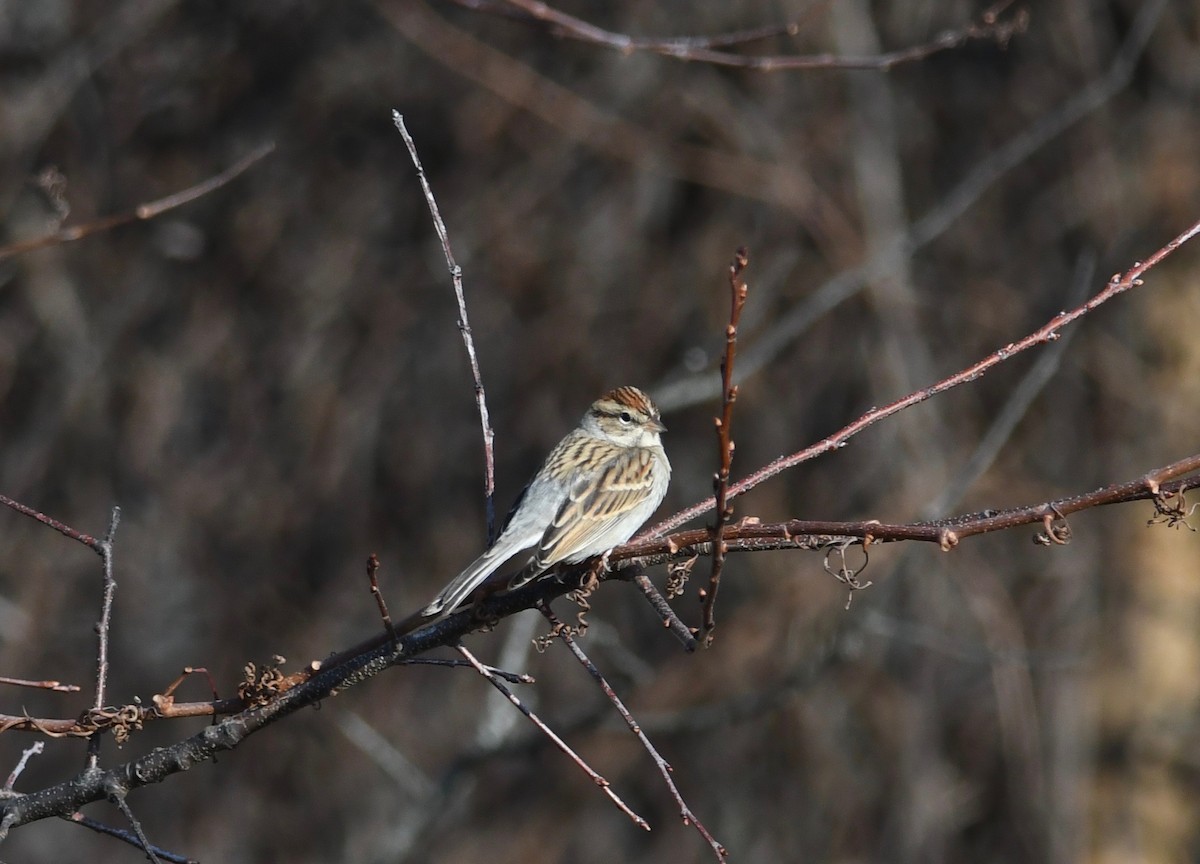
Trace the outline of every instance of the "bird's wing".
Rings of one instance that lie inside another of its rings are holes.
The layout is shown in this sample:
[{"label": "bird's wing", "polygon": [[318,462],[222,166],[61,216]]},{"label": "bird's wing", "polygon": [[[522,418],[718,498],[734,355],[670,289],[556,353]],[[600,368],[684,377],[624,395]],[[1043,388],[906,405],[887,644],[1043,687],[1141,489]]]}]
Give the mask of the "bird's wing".
[{"label": "bird's wing", "polygon": [[654,488],[655,459],[651,451],[641,448],[619,448],[615,456],[596,469],[576,479],[569,490],[565,500],[543,535],[533,561],[534,573],[564,561],[573,563],[623,542],[627,536],[616,537],[606,546],[605,534],[622,522],[622,517],[644,503]]}]

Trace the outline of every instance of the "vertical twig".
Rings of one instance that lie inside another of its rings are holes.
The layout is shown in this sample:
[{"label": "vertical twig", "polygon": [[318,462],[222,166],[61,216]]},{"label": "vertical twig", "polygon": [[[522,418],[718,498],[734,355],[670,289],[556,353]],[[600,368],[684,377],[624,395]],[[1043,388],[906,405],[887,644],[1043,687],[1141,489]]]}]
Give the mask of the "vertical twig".
[{"label": "vertical twig", "polygon": [[688,807],[672,777],[673,768],[659,753],[630,712],[599,670],[588,657],[572,636],[570,631],[553,612],[546,602],[542,600],[537,608],[550,623],[554,633],[568,648],[602,690],[655,763],[677,804],[680,809],[680,816],[685,825],[692,824],[711,847],[718,862],[726,862],[729,853],[722,844],[714,838],[705,826]]},{"label": "vertical twig", "polygon": [[612,789],[610,782],[593,769],[577,754],[531,710],[483,664],[462,644],[455,647],[473,667],[540,730],[563,753],[575,762],[578,767],[585,772],[594,783],[603,790],[616,806],[636,824],[646,830],[650,830],[649,824],[629,807]]},{"label": "vertical twig", "polygon": [[371,592],[376,600],[382,620],[391,640],[395,642],[398,634],[391,620],[385,600],[379,587],[377,576],[380,565],[377,555],[373,553],[369,556],[366,568],[371,588]]},{"label": "vertical twig", "polygon": [[[98,640],[97,675],[94,709],[98,711],[105,706],[107,694],[107,681],[109,670],[109,636],[112,608],[116,586],[113,563],[113,551],[115,534],[120,520],[120,507],[114,506],[110,515],[110,519],[105,535],[95,547],[102,560],[104,579],[104,585],[101,616],[96,625]],[[97,769],[101,736],[95,735],[89,739],[87,765],[88,771]]]},{"label": "vertical twig", "polygon": [[733,370],[736,353],[738,323],[748,295],[748,287],[742,275],[748,265],[748,252],[744,246],[736,251],[734,260],[729,269],[730,303],[730,315],[727,327],[725,352],[721,365],[722,387],[722,415],[714,420],[717,437],[719,468],[714,477],[715,517],[711,530],[713,547],[712,568],[708,588],[699,592],[704,604],[703,621],[704,639],[706,646],[712,643],[715,625],[715,604],[727,548],[723,538],[723,530],[734,510],[727,500],[727,495],[734,445],[730,432],[734,404],[738,388],[733,382]]},{"label": "vertical twig", "polygon": [[485,465],[485,503],[488,546],[495,540],[496,526],[494,503],[494,456],[493,447],[494,433],[491,427],[484,388],[469,322],[462,281],[462,270],[453,257],[449,243],[447,231],[418,155],[415,144],[406,127],[400,111],[392,110],[393,121],[405,142],[413,162],[435,226],[453,282],[459,315],[458,325],[464,342],[473,376],[475,396],[480,417],[484,445]]}]

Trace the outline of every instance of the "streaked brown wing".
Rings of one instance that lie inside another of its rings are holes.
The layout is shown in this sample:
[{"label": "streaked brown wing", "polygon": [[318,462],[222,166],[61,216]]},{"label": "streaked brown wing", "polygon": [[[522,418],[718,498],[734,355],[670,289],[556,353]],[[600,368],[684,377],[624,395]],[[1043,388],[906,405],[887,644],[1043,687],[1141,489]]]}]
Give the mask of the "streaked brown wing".
[{"label": "streaked brown wing", "polygon": [[589,474],[578,479],[573,485],[566,500],[543,536],[536,555],[535,568],[544,569],[560,562],[579,560],[578,553],[603,540],[603,536],[620,517],[642,503],[652,490],[655,461],[652,453],[642,448],[617,448],[617,455],[600,468],[599,482],[594,482],[595,475]]}]

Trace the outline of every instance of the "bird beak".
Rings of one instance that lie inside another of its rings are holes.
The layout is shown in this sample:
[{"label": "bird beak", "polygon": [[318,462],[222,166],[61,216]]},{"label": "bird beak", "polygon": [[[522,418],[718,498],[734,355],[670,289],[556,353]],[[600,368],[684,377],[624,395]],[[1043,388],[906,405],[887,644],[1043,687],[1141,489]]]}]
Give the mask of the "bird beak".
[{"label": "bird beak", "polygon": [[652,430],[658,433],[662,433],[667,431],[667,427],[657,418],[651,418],[649,425]]}]

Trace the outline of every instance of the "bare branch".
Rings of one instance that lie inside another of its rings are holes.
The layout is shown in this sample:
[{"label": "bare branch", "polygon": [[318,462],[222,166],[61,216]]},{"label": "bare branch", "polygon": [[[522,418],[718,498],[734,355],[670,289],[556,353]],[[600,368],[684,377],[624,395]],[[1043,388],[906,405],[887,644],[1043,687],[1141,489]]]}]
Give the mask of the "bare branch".
[{"label": "bare branch", "polygon": [[6,684],[10,685],[49,690],[57,692],[77,692],[81,689],[78,685],[64,684],[55,680],[50,680],[36,681],[9,677],[7,676],[0,676],[0,684]]},{"label": "bare branch", "polygon": [[[89,817],[80,812],[76,812],[64,818],[96,832],[119,840],[140,849],[146,848],[134,833],[105,824]],[[199,864],[195,860],[179,854],[173,853],[151,844],[150,848],[160,859],[177,864]]]},{"label": "bare branch", "polygon": [[[1168,0],[1150,0],[1142,6],[1123,44],[1105,73],[1057,107],[1040,118],[978,163],[933,207],[914,223],[900,243],[907,254],[918,252],[953,226],[1001,177],[1105,104],[1128,84]],[[806,301],[784,315],[776,325],[755,336],[754,344],[742,353],[740,382],[764,368],[821,317],[855,295],[895,250],[885,248],[860,266],[839,273],[813,291]],[[656,401],[665,413],[718,398],[720,384],[706,374],[689,377],[656,387]]]},{"label": "bare branch", "polygon": [[149,842],[140,823],[131,810],[126,799],[127,794],[125,789],[111,791],[108,798],[118,807],[129,822],[137,838],[137,844],[145,853],[148,859],[154,864],[160,864],[160,860],[154,847]]},{"label": "bare branch", "polygon": [[52,528],[67,537],[88,547],[100,554],[100,541],[90,535],[79,531],[28,506],[14,500],[0,493],[0,503],[16,511]]},{"label": "bare branch", "polygon": [[[107,700],[107,684],[109,669],[109,638],[112,610],[116,586],[113,567],[113,546],[116,532],[120,519],[120,508],[115,506],[111,510],[109,523],[104,538],[99,542],[97,551],[102,560],[104,587],[103,591],[101,616],[96,625],[98,640],[98,651],[94,711],[101,712]],[[89,740],[88,753],[88,769],[93,770],[98,766],[100,736],[94,736]]]},{"label": "bare branch", "polygon": [[672,777],[672,767],[661,755],[650,741],[638,723],[611,686],[572,636],[570,630],[553,612],[547,603],[540,603],[538,609],[552,626],[554,635],[564,643],[601,689],[655,763],[667,786],[680,809],[680,816],[684,824],[692,824],[710,846],[719,862],[727,861],[728,851],[713,836],[687,805]]},{"label": "bare branch", "polygon": [[[968,367],[928,387],[911,393],[881,408],[874,408],[832,435],[809,447],[774,461],[729,487],[726,498],[731,499],[752,489],[767,479],[825,453],[841,448],[856,434],[882,420],[941,393],[963,384],[973,382],[994,367],[1035,346],[1058,340],[1060,329],[1087,314],[1114,297],[1143,284],[1142,276],[1200,233],[1199,220],[1144,261],[1136,262],[1123,274],[1115,274],[1104,289],[1087,301],[1071,310],[1060,312],[1040,328],[1016,342],[1010,343]],[[652,536],[661,536],[679,526],[714,509],[716,499],[711,497],[675,514],[652,528],[642,532],[637,539]]]},{"label": "bare branch", "polygon": [[748,293],[748,287],[742,275],[749,263],[747,250],[743,247],[738,249],[729,270],[730,305],[729,322],[726,328],[725,352],[720,367],[722,386],[722,415],[714,420],[717,440],[718,469],[714,476],[715,517],[711,532],[713,548],[712,565],[708,588],[701,590],[700,595],[703,602],[703,631],[706,646],[711,644],[715,625],[715,604],[727,549],[722,539],[723,528],[733,515],[733,508],[728,503],[727,496],[734,446],[730,431],[732,420],[733,406],[737,396],[737,386],[733,383],[734,363],[736,357],[738,326]]},{"label": "bare branch", "polygon": [[687,627],[679,618],[663,596],[657,590],[650,579],[639,569],[633,581],[659,615],[663,624],[681,643],[687,652],[692,653],[696,648],[698,643],[692,630]]},{"label": "bare branch", "polygon": [[462,281],[462,271],[453,256],[449,243],[447,231],[418,155],[415,144],[406,127],[402,116],[398,110],[392,110],[393,121],[405,142],[414,165],[440,240],[453,283],[459,314],[458,326],[466,349],[473,376],[475,397],[480,417],[483,438],[485,461],[485,500],[488,545],[495,539],[496,527],[494,504],[494,453],[493,449],[494,433],[490,424],[485,392],[468,316]]},{"label": "bare branch", "polygon": [[661,38],[637,37],[604,29],[535,0],[507,0],[509,5],[519,9],[535,20],[552,25],[558,35],[609,48],[627,54],[637,51],[649,52],[679,60],[768,72],[788,70],[837,69],[885,71],[901,64],[921,60],[937,53],[958,47],[969,41],[991,40],[1004,47],[1014,35],[1024,32],[1028,25],[1028,12],[1023,7],[1010,19],[1002,21],[1001,17],[1014,0],[1002,0],[985,11],[979,21],[946,31],[927,43],[877,55],[856,57],[827,54],[807,55],[745,55],[717,49],[720,44],[731,47],[782,33],[794,36],[799,30],[799,22],[710,37]]},{"label": "bare branch", "polygon": [[478,661],[470,651],[460,644],[456,648],[478,672],[539,729],[559,750],[570,758],[613,802],[622,811],[637,825],[648,831],[650,827],[646,821],[631,809],[625,803],[611,788],[611,783],[593,769],[555,733],[538,718],[536,714],[523,704],[518,697],[493,675],[488,667]]},{"label": "bare branch", "polygon": [[275,147],[274,143],[267,143],[257,148],[225,171],[195,185],[162,198],[139,205],[132,211],[109,216],[83,225],[61,228],[43,235],[0,247],[0,261],[25,252],[78,240],[93,234],[137,221],[149,220],[210,193],[227,184],[273,151]]},{"label": "bare branch", "polygon": [[16,782],[24,771],[31,757],[35,755],[40,755],[44,750],[44,742],[38,741],[25,749],[22,754],[17,764],[9,775],[0,794],[8,794],[12,792]]},{"label": "bare branch", "polygon": [[397,633],[389,614],[386,602],[379,587],[377,575],[380,565],[378,557],[373,553],[368,557],[367,570],[371,592],[375,599],[386,631],[393,640],[397,637]]}]

